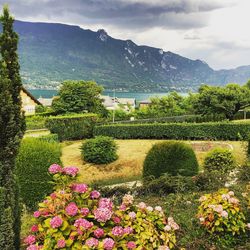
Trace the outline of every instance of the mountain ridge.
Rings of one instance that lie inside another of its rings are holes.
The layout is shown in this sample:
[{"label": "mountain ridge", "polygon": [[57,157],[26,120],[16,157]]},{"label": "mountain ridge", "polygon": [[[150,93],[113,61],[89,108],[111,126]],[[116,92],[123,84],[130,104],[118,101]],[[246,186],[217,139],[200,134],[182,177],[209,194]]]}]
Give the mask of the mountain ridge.
[{"label": "mountain ridge", "polygon": [[88,29],[83,29],[76,25],[70,25],[58,23],[29,22],[21,21],[15,21],[14,27],[20,38],[19,48],[19,53],[21,68],[21,74],[24,84],[30,88],[57,88],[63,80],[70,79],[77,80],[81,79],[86,80],[94,80],[98,83],[103,85],[106,89],[116,89],[122,91],[140,91],[144,92],[157,91],[165,92],[171,90],[183,91],[196,90],[203,83],[218,85],[223,85],[229,82],[245,83],[250,77],[250,66],[240,66],[234,69],[213,70],[207,63],[199,59],[192,60],[172,52],[145,45],[137,45],[131,40],[127,40],[115,39],[108,35],[106,31],[102,29],[95,32]]}]

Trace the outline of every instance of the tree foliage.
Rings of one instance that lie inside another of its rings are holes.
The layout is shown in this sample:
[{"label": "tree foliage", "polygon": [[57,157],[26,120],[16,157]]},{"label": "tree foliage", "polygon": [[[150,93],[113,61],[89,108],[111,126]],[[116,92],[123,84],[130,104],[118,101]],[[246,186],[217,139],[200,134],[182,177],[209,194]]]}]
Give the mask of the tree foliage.
[{"label": "tree foliage", "polygon": [[15,164],[15,159],[18,152],[19,145],[25,129],[24,116],[21,110],[21,102],[20,93],[22,84],[19,72],[19,67],[17,51],[18,35],[13,30],[13,25],[14,19],[10,16],[8,8],[5,6],[0,20],[2,24],[2,29],[3,31],[0,36],[0,50],[1,54],[0,71],[0,226],[0,250],[19,249],[20,216],[18,192],[14,174]]},{"label": "tree foliage", "polygon": [[69,81],[64,81],[59,91],[59,97],[55,98],[52,104],[52,108],[59,114],[68,113],[80,113],[85,112],[102,113],[100,114],[106,113],[104,106],[102,105],[102,101],[100,95],[102,92],[103,88],[92,81],[77,81],[67,80]]},{"label": "tree foliage", "polygon": [[212,86],[204,85],[200,88],[198,93],[196,97],[193,101],[194,108],[196,113],[205,115],[208,114],[224,114],[227,119],[232,120],[235,114],[240,110],[250,106],[250,89],[245,86],[239,86],[241,85],[231,83],[226,85],[225,87],[216,87]]}]

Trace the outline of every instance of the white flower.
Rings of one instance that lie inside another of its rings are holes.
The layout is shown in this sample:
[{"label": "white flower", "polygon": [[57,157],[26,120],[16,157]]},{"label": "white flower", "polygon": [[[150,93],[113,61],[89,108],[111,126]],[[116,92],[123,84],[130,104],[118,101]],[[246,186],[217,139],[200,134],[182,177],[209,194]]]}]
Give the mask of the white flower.
[{"label": "white flower", "polygon": [[171,229],[172,228],[168,225],[167,224],[164,228],[164,231],[170,231]]},{"label": "white flower", "polygon": [[160,206],[156,206],[155,209],[156,211],[161,212],[162,212],[162,207]]},{"label": "white flower", "polygon": [[153,207],[149,206],[145,209],[147,209],[147,211],[152,212],[153,211]]},{"label": "white flower", "polygon": [[234,196],[234,192],[233,191],[229,191],[228,193],[230,196]]},{"label": "white flower", "polygon": [[224,210],[221,212],[221,216],[225,218],[229,217],[228,216],[228,213]]}]

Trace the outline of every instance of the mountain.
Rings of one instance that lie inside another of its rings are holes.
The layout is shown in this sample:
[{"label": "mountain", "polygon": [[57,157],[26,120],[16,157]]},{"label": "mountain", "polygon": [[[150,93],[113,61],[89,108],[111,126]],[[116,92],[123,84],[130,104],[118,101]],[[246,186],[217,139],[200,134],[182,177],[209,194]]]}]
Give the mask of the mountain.
[{"label": "mountain", "polygon": [[24,84],[30,88],[56,88],[63,80],[70,79],[75,79],[94,80],[98,83],[103,85],[106,89],[113,89],[127,91],[141,91],[145,92],[154,91],[167,91],[173,89],[184,91],[197,89],[201,83],[205,83],[221,85],[230,82],[245,83],[250,77],[250,66],[245,66],[230,70],[222,70],[216,71],[211,68],[204,62],[200,60],[191,60],[169,51],[166,52],[161,49],[147,46],[139,46],[130,40],[120,40],[112,38],[103,29],[96,32],[89,30],[85,30],[77,26],[51,23],[34,23],[30,22],[16,21],[14,25],[16,31],[19,35],[19,53],[21,68],[21,74]]}]

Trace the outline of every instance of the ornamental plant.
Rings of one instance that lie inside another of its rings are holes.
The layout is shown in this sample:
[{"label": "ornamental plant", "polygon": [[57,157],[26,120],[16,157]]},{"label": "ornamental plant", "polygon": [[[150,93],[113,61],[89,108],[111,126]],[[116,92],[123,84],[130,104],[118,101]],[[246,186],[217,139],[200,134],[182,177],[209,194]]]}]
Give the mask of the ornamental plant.
[{"label": "ornamental plant", "polygon": [[85,184],[71,182],[77,179],[78,169],[74,167],[63,168],[56,164],[49,167],[50,174],[52,175],[55,183],[55,191],[39,204],[38,210],[34,212],[34,224],[31,228],[31,233],[23,241],[27,250],[44,250],[61,249],[66,250],[105,249],[103,250],[136,249],[144,250],[151,249],[162,249],[166,250],[174,248],[176,241],[175,231],[180,229],[172,217],[167,218],[163,212],[161,207],[157,206],[155,208],[148,206],[142,202],[137,205],[135,204],[131,195],[124,195],[122,202],[119,206],[115,206],[110,198],[102,198],[100,193],[96,190],[93,190]]},{"label": "ornamental plant", "polygon": [[198,217],[201,225],[210,233],[226,234],[226,233],[234,235],[239,234],[246,231],[247,226],[246,222],[245,217],[242,211],[239,200],[235,197],[234,192],[227,189],[221,189],[214,193],[206,194],[200,197],[199,202],[200,200],[200,205],[198,209]]}]

